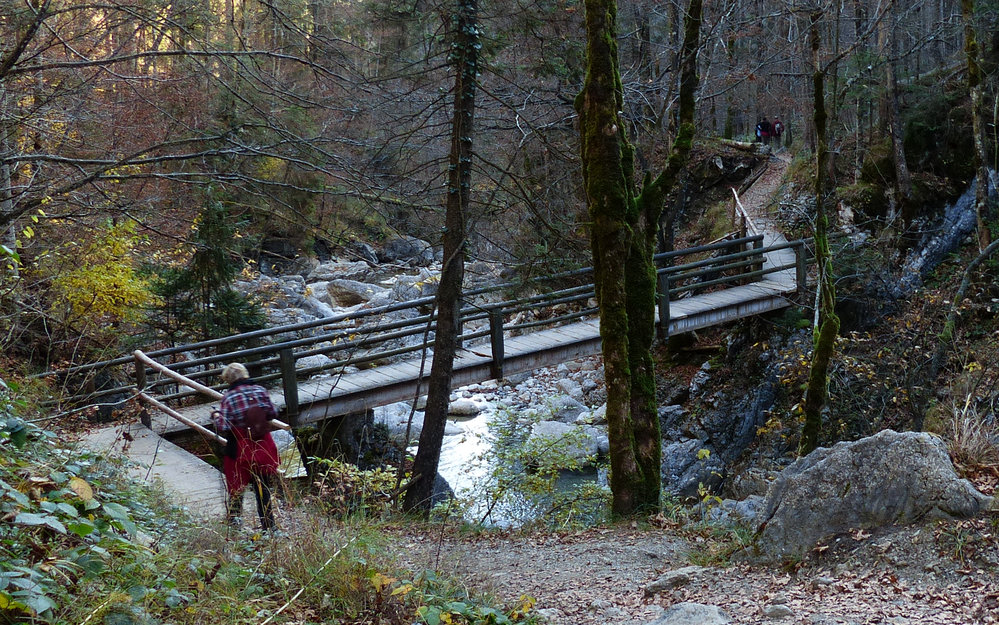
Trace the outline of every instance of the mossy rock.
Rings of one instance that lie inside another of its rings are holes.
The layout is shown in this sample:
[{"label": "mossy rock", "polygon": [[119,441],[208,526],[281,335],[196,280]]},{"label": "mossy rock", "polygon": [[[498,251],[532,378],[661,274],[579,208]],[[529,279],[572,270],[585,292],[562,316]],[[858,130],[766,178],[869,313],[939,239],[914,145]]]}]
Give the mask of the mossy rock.
[{"label": "mossy rock", "polygon": [[891,187],[895,181],[895,163],[890,138],[871,145],[862,163],[859,179],[860,182],[872,185],[878,185],[884,188]]},{"label": "mossy rock", "polygon": [[863,220],[874,218],[883,218],[887,213],[889,205],[886,186],[864,182],[836,189],[837,196],[857,214]]}]

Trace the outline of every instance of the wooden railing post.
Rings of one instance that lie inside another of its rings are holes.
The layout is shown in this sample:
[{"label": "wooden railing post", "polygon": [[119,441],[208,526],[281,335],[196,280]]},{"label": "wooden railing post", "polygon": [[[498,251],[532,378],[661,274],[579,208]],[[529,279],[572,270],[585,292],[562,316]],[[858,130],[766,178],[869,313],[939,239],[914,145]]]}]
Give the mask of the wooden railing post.
[{"label": "wooden railing post", "polygon": [[800,242],[794,247],[796,266],[796,281],[797,295],[803,299],[806,293],[807,279],[805,252],[804,242]]},{"label": "wooden railing post", "polygon": [[504,348],[503,325],[504,316],[502,308],[491,308],[489,312],[490,340],[492,355],[492,360],[490,366],[490,372],[493,378],[498,380],[503,378]]},{"label": "wooden railing post", "polygon": [[290,425],[295,426],[299,412],[297,374],[293,349],[287,348],[280,351],[279,355],[285,404],[286,417]]},{"label": "wooden railing post", "polygon": [[[143,392],[147,384],[145,365],[137,356],[133,356],[135,361],[135,367],[136,393],[138,394]],[[151,418],[147,409],[145,403],[140,402],[140,412],[139,414],[140,422],[147,427],[152,428]]]},{"label": "wooden railing post", "polygon": [[[750,271],[757,271],[762,270],[765,260],[762,250],[763,246],[763,242],[762,238],[753,242],[753,250],[759,253],[758,260],[752,263],[750,267]],[[754,280],[750,279],[746,282],[751,282]]]},{"label": "wooden railing post", "polygon": [[669,338],[670,313],[670,301],[669,297],[670,281],[668,273],[664,272],[658,274],[658,296],[657,300],[659,315],[659,332],[661,341]]}]

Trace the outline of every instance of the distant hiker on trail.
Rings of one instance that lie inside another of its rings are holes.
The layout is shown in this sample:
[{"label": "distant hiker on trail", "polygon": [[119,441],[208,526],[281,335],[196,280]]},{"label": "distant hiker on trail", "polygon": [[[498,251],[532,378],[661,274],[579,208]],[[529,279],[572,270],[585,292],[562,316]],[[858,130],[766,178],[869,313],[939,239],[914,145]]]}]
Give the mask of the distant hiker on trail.
[{"label": "distant hiker on trail", "polygon": [[757,124],[755,129],[756,137],[757,142],[762,142],[763,138],[763,125],[765,120],[762,118],[760,118]]},{"label": "distant hiker on trail", "polygon": [[784,130],[784,126],[779,117],[775,117],[772,126],[772,134],[774,138],[777,145],[780,146],[781,144],[781,138]]},{"label": "distant hiker on trail", "polygon": [[242,364],[233,363],[226,366],[221,373],[222,380],[230,385],[221,401],[220,410],[212,413],[218,432],[227,439],[223,460],[223,472],[225,476],[227,489],[227,517],[230,525],[238,526],[241,520],[243,492],[246,486],[252,483],[262,530],[275,530],[271,491],[280,461],[276,446],[270,432],[270,420],[276,417],[277,412],[265,388],[255,384]]},{"label": "distant hiker on trail", "polygon": [[767,118],[763,117],[760,122],[760,132],[762,141],[765,145],[769,145],[771,134],[771,125]]}]

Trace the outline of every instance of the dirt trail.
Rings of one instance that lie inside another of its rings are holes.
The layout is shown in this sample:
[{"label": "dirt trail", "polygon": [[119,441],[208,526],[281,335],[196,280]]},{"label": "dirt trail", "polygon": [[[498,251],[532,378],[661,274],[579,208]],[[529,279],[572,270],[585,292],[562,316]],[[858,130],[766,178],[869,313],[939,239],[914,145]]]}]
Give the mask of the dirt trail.
[{"label": "dirt trail", "polygon": [[441,536],[406,534],[398,537],[397,553],[415,568],[447,571],[512,606],[525,594],[538,600],[536,606],[552,625],[643,625],[655,620],[667,608],[683,601],[718,606],[737,624],[751,624],[770,622],[816,625],[877,624],[895,625],[936,624],[999,624],[999,584],[994,573],[999,563],[999,546],[993,538],[962,554],[949,537],[957,535],[990,535],[987,518],[945,525],[863,532],[838,537],[800,563],[788,567],[727,562],[685,570],[687,581],[667,590],[647,594],[644,588],[667,573],[705,561],[710,541],[693,532],[615,526],[565,535],[541,534],[490,534],[471,536],[448,532]]}]

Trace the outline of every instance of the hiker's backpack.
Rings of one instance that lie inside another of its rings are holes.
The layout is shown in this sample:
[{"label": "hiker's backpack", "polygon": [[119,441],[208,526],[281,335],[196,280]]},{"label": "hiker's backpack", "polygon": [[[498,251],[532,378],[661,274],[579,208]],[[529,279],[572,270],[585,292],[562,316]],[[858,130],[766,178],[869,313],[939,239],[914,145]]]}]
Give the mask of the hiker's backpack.
[{"label": "hiker's backpack", "polygon": [[247,397],[248,405],[244,418],[245,424],[250,434],[251,438],[257,439],[262,437],[273,429],[270,424],[270,420],[276,417],[276,410],[267,395],[263,393],[255,393]]}]

